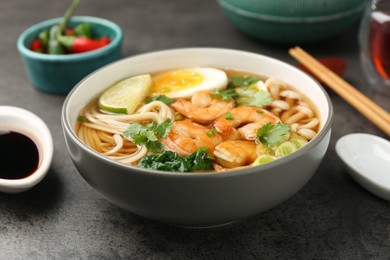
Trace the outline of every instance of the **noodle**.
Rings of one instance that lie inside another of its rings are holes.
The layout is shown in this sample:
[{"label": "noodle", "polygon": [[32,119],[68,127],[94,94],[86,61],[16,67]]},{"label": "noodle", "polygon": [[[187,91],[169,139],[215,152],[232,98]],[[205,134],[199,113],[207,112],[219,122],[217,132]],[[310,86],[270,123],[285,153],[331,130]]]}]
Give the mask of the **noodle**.
[{"label": "noodle", "polygon": [[94,104],[88,107],[85,111],[84,116],[86,121],[81,123],[78,130],[78,134],[79,138],[94,150],[114,160],[128,164],[134,164],[147,154],[147,149],[143,146],[137,146],[125,137],[124,138],[123,133],[127,128],[130,123],[140,123],[149,122],[155,120],[162,123],[167,117],[174,121],[174,117],[172,111],[169,106],[159,101],[155,101],[144,105],[135,114],[129,115],[122,115],[110,114],[104,111],[99,110],[98,106]]}]

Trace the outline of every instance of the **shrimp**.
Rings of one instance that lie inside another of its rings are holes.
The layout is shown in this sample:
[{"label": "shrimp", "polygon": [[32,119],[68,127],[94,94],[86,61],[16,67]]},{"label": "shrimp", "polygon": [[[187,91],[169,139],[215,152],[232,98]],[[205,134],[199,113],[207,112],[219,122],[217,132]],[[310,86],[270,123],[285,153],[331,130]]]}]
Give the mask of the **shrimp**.
[{"label": "shrimp", "polygon": [[238,140],[233,141],[229,139],[228,141],[224,141],[215,147],[214,152],[215,157],[217,158],[217,162],[221,165],[226,168],[233,168],[248,165],[254,162],[257,158],[256,151],[256,146],[255,142]]},{"label": "shrimp", "polygon": [[211,96],[211,91],[198,91],[192,96],[191,101],[180,99],[176,100],[171,106],[180,113],[186,117],[191,119],[196,122],[204,124],[211,123],[215,119],[223,115],[228,111],[234,107],[234,100],[226,101],[222,101],[221,99],[213,98]]},{"label": "shrimp", "polygon": [[[229,111],[229,117],[223,116],[216,119],[213,124],[218,133],[222,136],[223,140],[237,140],[239,139],[254,140],[256,136],[257,130],[265,124],[270,122],[274,123],[280,121],[280,119],[271,113],[263,109],[261,109],[256,107],[244,106],[234,108]],[[235,128],[242,126],[241,128],[237,129]]]},{"label": "shrimp", "polygon": [[222,142],[221,136],[213,131],[209,132],[211,130],[199,124],[194,123],[190,121],[175,121],[173,124],[167,137],[161,140],[164,145],[170,150],[177,152],[181,156],[186,156],[196,151],[200,148],[208,148],[208,150],[211,154],[213,151],[215,146]]}]

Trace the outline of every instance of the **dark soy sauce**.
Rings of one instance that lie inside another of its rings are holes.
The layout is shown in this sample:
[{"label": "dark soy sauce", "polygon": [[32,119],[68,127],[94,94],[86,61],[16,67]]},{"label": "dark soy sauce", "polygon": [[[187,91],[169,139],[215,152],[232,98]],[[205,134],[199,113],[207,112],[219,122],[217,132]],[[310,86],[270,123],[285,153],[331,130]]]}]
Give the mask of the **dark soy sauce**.
[{"label": "dark soy sauce", "polygon": [[34,172],[37,168],[39,164],[39,152],[36,144],[30,138],[23,134],[18,132],[10,131],[4,131],[0,130],[0,178],[7,179],[19,179],[24,178],[28,176]]}]

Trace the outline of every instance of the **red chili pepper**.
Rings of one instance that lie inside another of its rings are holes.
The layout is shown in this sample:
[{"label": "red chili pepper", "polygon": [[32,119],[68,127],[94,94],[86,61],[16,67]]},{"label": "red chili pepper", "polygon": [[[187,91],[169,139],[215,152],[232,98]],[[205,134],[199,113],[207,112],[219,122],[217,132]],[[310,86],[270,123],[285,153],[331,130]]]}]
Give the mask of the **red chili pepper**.
[{"label": "red chili pepper", "polygon": [[71,28],[67,28],[64,30],[64,34],[68,36],[71,36],[75,34],[73,29]]},{"label": "red chili pepper", "polygon": [[59,36],[58,39],[62,45],[63,45],[72,53],[81,53],[90,51],[98,49],[103,47],[109,44],[109,39],[97,40],[82,37],[68,36]]},{"label": "red chili pepper", "polygon": [[[319,59],[320,63],[321,63],[335,73],[340,76],[346,71],[347,67],[347,62],[343,59],[339,57],[327,57],[325,58]],[[309,69],[300,64],[299,63],[298,68],[299,68],[313,77],[320,81],[320,80],[311,73]]]},{"label": "red chili pepper", "polygon": [[110,38],[106,36],[101,36],[103,37],[100,37],[99,41],[103,44],[108,45],[110,42]]},{"label": "red chili pepper", "polygon": [[39,52],[43,52],[43,46],[41,41],[39,40],[41,39],[37,39],[35,40],[31,43],[30,48],[32,51]]},{"label": "red chili pepper", "polygon": [[98,49],[107,45],[109,43],[96,40],[80,37],[76,37],[74,42],[73,43],[71,50],[73,53],[77,53],[86,52]]}]

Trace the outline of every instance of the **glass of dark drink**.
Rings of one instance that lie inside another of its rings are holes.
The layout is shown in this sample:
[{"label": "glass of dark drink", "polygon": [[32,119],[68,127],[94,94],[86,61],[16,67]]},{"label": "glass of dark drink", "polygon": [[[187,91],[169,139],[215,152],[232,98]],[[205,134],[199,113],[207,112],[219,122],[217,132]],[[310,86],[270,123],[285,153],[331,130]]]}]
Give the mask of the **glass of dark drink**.
[{"label": "glass of dark drink", "polygon": [[360,55],[363,69],[370,84],[379,90],[390,94],[390,0],[372,0],[369,4],[365,11],[361,25],[359,34],[359,38],[361,51]]}]

